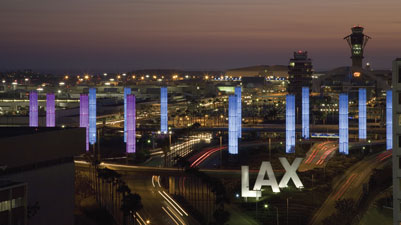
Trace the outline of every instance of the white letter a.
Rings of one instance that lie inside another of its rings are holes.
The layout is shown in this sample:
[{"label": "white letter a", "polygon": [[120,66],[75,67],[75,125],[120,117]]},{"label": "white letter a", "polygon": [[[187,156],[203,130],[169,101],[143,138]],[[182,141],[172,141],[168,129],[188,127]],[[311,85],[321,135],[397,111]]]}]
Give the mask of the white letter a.
[{"label": "white letter a", "polygon": [[[258,175],[257,179],[255,183],[254,190],[261,190],[261,187],[264,186],[271,186],[274,193],[275,192],[280,192],[279,187],[276,180],[272,167],[270,163],[271,162],[262,162]],[[265,180],[264,177],[267,172],[268,180]]]}]

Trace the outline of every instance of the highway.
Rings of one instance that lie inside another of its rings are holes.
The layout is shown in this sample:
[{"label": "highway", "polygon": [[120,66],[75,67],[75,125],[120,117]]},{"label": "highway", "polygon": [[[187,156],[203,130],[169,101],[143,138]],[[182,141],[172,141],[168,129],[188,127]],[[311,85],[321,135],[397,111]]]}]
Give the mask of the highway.
[{"label": "highway", "polygon": [[142,200],[143,208],[140,213],[145,217],[149,219],[151,223],[149,224],[164,225],[190,225],[194,224],[195,225],[199,224],[185,209],[172,198],[160,184],[160,176],[155,176],[143,175],[137,172],[130,172],[125,174],[123,178],[127,184],[133,192],[137,193],[141,196]]},{"label": "highway", "polygon": [[321,168],[325,166],[331,157],[333,157],[338,147],[337,141],[327,141],[323,142],[315,143],[310,149],[307,153],[306,156],[300,166],[298,170],[301,172],[314,169],[315,168]]},{"label": "highway", "polygon": [[[127,184],[133,193],[138,193],[142,199],[143,209],[137,214],[137,223],[141,225],[145,225],[147,220],[149,220],[150,224],[163,225],[198,225],[199,223],[176,201],[173,198],[160,184],[160,176],[156,175],[150,175],[151,171],[150,168],[143,168],[139,166],[127,166],[115,164],[101,163],[99,167],[106,167],[117,171],[123,175],[123,179]],[[75,161],[76,168],[83,169],[89,168],[89,163],[82,161]],[[143,173],[142,170],[147,170],[149,173]],[[177,169],[171,169],[167,171],[177,171]],[[155,170],[162,168],[153,168]]]},{"label": "highway", "polygon": [[[179,177],[185,175],[182,170],[175,168],[161,168],[145,166],[124,165],[109,163],[101,163],[100,166],[109,168],[117,171],[124,175],[124,179],[133,191],[141,195],[144,209],[139,212],[141,217],[145,220],[149,219],[154,224],[174,224],[178,225],[189,224],[198,224],[194,218],[185,211],[182,207],[175,203],[174,199],[159,185],[160,176],[174,176]],[[363,183],[367,182],[373,169],[381,166],[385,164],[391,156],[388,151],[368,157],[352,166],[342,177],[334,181],[332,192],[314,216],[310,225],[318,225],[325,218],[335,212],[335,201],[342,198],[351,198],[358,199],[362,192]],[[208,148],[200,152],[189,159],[191,163],[191,167],[197,167],[202,168],[199,170],[216,177],[228,178],[231,177],[236,178],[240,177],[240,170],[221,170],[215,169],[216,165],[215,161],[219,161],[218,153],[228,147],[225,146]],[[315,144],[308,152],[301,166],[306,170],[324,166],[327,162],[335,153],[337,149],[337,145],[336,141],[326,141]],[[258,224],[256,221],[240,212],[240,210],[234,206],[227,206],[227,210],[234,214],[229,224]],[[261,142],[251,142],[249,143],[244,143],[239,147],[249,146],[264,145],[267,143]],[[76,166],[82,166],[87,163],[83,161],[76,161]],[[249,171],[253,174],[259,171]]]},{"label": "highway", "polygon": [[335,204],[337,200],[342,199],[350,198],[356,201],[359,199],[362,194],[363,188],[363,184],[368,182],[369,178],[372,173],[373,169],[381,167],[388,163],[391,156],[390,150],[385,152],[379,153],[372,155],[357,163],[348,169],[340,178],[333,182],[332,186],[333,188],[331,192],[328,197],[319,209],[315,213],[311,220],[310,225],[321,225],[323,220],[327,217],[331,215],[335,212]]}]

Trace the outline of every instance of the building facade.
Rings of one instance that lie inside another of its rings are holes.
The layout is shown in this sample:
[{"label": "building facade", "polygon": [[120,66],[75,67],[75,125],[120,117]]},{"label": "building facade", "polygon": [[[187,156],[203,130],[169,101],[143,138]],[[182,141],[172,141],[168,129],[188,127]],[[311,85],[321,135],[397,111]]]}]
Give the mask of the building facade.
[{"label": "building facade", "polygon": [[393,112],[393,151],[392,155],[393,173],[393,223],[395,225],[401,225],[401,125],[400,127],[401,121],[401,58],[397,58],[393,63],[393,76],[392,80],[393,88],[392,94]]},{"label": "building facade", "polygon": [[295,95],[296,117],[298,121],[300,119],[299,115],[301,115],[302,99],[302,88],[305,87],[311,88],[312,84],[312,76],[313,72],[312,61],[308,56],[307,51],[298,51],[294,53],[294,58],[290,59],[289,66],[288,65],[289,73],[288,71],[289,76],[288,93]]},{"label": "building facade", "polygon": [[0,224],[9,225],[27,225],[27,187],[26,183],[8,181],[0,180]]}]

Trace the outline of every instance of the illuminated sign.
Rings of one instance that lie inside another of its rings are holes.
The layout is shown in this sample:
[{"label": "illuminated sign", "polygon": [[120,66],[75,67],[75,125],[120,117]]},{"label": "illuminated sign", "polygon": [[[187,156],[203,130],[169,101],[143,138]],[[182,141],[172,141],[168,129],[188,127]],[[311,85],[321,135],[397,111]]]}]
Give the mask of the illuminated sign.
[{"label": "illuminated sign", "polygon": [[[280,192],[280,188],[284,188],[288,187],[288,182],[292,179],[294,183],[297,188],[303,188],[303,185],[296,172],[303,159],[304,158],[296,158],[291,166],[286,158],[280,157],[279,159],[286,172],[278,184],[273,170],[270,162],[262,162],[255,184],[253,190],[250,190],[249,185],[249,166],[241,166],[241,197],[261,197],[262,186],[271,186],[273,192]],[[266,173],[268,179],[265,179]]]}]

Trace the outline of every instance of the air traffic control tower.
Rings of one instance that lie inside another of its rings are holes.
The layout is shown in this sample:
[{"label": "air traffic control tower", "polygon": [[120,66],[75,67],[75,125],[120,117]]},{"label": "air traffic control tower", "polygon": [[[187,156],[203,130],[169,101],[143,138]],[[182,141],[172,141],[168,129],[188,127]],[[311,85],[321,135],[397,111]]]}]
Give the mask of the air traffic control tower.
[{"label": "air traffic control tower", "polygon": [[353,33],[349,35],[344,38],[348,43],[351,49],[351,51],[352,67],[357,68],[362,68],[362,61],[364,57],[363,55],[364,49],[368,41],[368,40],[372,38],[368,36],[363,33],[364,28],[360,26],[355,26],[351,28],[352,32]]}]

